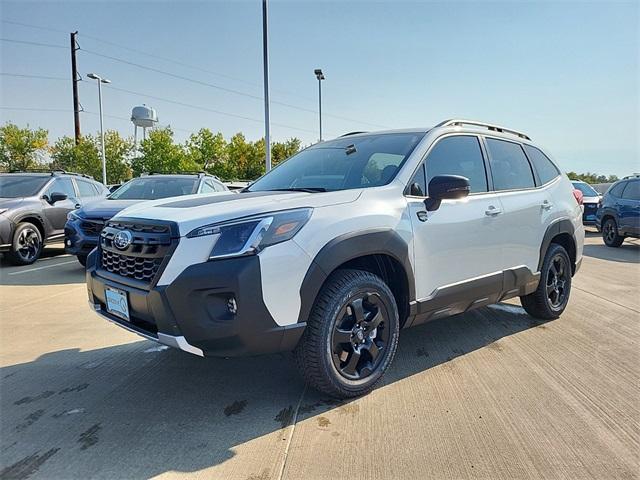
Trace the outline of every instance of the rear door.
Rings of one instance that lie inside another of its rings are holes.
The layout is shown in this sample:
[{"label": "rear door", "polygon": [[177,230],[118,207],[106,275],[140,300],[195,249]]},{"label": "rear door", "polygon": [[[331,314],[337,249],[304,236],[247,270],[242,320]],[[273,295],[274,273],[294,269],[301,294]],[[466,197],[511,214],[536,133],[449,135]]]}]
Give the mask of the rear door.
[{"label": "rear door", "polygon": [[485,137],[485,142],[487,149],[494,188],[499,196],[503,209],[498,219],[497,224],[500,231],[502,252],[502,269],[506,270],[526,266],[532,272],[537,272],[541,245],[546,228],[555,216],[552,191],[557,180],[552,181],[542,188],[537,188],[534,171],[520,143],[499,138]]},{"label": "rear door", "polygon": [[619,203],[619,227],[626,233],[631,233],[635,235],[640,234],[640,180],[633,180],[628,182],[623,191]]},{"label": "rear door", "polygon": [[[425,299],[431,296],[439,289],[501,271],[503,237],[496,220],[502,209],[498,195],[490,192],[485,162],[479,138],[474,135],[451,135],[437,139],[409,184],[410,194],[407,199],[413,229],[416,288],[417,299]],[[428,213],[425,209],[424,200],[429,180],[436,176],[446,174],[461,175],[469,179],[472,191],[467,198],[459,200],[444,200],[437,210]]]},{"label": "rear door", "polygon": [[87,203],[100,197],[101,195],[96,186],[91,182],[82,179],[76,178],[74,180],[77,188],[79,199],[79,204],[84,205]]}]

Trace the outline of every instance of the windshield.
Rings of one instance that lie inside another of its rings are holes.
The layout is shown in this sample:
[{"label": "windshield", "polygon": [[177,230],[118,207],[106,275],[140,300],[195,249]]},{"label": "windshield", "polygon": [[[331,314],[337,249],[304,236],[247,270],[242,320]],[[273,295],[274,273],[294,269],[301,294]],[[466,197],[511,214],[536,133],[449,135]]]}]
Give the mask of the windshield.
[{"label": "windshield", "polygon": [[599,195],[598,192],[589,185],[585,183],[579,182],[573,182],[574,188],[580,190],[584,196],[590,197],[594,197]]},{"label": "windshield", "polygon": [[424,135],[424,131],[414,133],[394,133],[342,138],[318,144],[298,153],[258,180],[246,190],[251,191],[293,190],[312,191],[330,191],[360,188],[366,188],[388,184],[395,176],[404,162]]},{"label": "windshield", "polygon": [[181,178],[153,177],[149,176],[134,179],[124,184],[109,196],[108,198],[112,200],[153,200],[196,193],[198,183],[198,179],[194,178]]},{"label": "windshield", "polygon": [[35,176],[3,175],[0,178],[0,198],[15,198],[32,196],[38,193],[42,188],[52,177],[46,176]]}]

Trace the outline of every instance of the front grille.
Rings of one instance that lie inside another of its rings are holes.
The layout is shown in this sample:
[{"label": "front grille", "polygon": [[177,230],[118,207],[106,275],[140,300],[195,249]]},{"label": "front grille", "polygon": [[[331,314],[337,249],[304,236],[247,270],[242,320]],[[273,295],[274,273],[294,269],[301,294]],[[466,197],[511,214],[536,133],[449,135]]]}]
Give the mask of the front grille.
[{"label": "front grille", "polygon": [[102,261],[102,268],[107,271],[114,274],[144,282],[150,283],[158,272],[164,258],[151,258],[137,257],[120,254],[110,251],[104,250],[101,257]]},{"label": "front grille", "polygon": [[585,212],[593,212],[597,211],[597,204],[584,204],[584,208]]},{"label": "front grille", "polygon": [[[139,282],[145,285],[135,284],[141,288],[148,288],[161,273],[165,260],[170,256],[178,242],[179,236],[177,226],[172,222],[165,222],[125,219],[109,220],[100,233],[100,270],[105,274],[115,275]],[[129,234],[130,243],[125,246],[114,241],[115,236],[126,230]]]},{"label": "front grille", "polygon": [[85,235],[92,236],[98,236],[101,232],[104,226],[104,222],[100,220],[83,220],[80,225],[81,230]]}]

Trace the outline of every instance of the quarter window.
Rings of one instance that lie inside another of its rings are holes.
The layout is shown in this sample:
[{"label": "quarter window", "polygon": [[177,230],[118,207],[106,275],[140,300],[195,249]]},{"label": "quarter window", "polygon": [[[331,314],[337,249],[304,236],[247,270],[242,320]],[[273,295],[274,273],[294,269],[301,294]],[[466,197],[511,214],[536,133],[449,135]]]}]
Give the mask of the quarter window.
[{"label": "quarter window", "polygon": [[419,168],[416,172],[412,180],[410,181],[408,194],[418,196],[426,196],[427,189],[426,186],[426,180],[424,168],[424,163],[421,163]]},{"label": "quarter window", "polygon": [[622,182],[612,186],[608,192],[611,195],[615,197],[620,198],[624,189],[625,185],[626,187],[627,182]]},{"label": "quarter window", "polygon": [[535,183],[532,170],[521,146],[516,143],[491,138],[487,138],[487,146],[489,151],[490,163],[495,190],[505,190],[522,189],[535,187]]},{"label": "quarter window", "polygon": [[206,181],[204,182],[203,182],[201,190],[202,193],[211,193],[216,191],[216,190],[212,184],[210,182]]},{"label": "quarter window", "polygon": [[627,183],[627,185],[622,195],[622,198],[632,200],[640,200],[640,181],[632,181]]},{"label": "quarter window", "polygon": [[542,151],[537,148],[528,145],[524,145],[524,148],[538,175],[542,186],[557,177],[560,173],[556,166],[551,161]]},{"label": "quarter window", "polygon": [[426,183],[436,176],[443,175],[460,175],[469,179],[471,193],[484,192],[488,190],[485,166],[478,138],[474,136],[450,136],[438,141],[427,156],[426,163]]}]

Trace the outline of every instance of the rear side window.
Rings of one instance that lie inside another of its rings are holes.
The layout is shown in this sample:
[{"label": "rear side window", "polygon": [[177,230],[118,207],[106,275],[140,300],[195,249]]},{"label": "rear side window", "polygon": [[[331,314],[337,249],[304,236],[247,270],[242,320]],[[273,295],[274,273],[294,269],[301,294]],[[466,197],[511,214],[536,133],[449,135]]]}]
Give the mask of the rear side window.
[{"label": "rear side window", "polygon": [[491,138],[487,138],[487,144],[494,186],[495,190],[504,190],[521,189],[535,187],[535,183],[532,170],[521,146],[515,143]]},{"label": "rear side window", "polygon": [[485,166],[478,137],[473,136],[450,136],[438,141],[429,153],[426,160],[426,184],[437,175],[460,175],[469,179],[471,193],[484,192],[488,190]]},{"label": "rear side window", "polygon": [[628,182],[622,182],[612,186],[608,192],[612,196],[620,198],[625,187],[627,183]]},{"label": "rear side window", "polygon": [[78,188],[80,197],[92,197],[97,196],[98,193],[94,185],[88,182],[81,180],[76,180],[76,184]]},{"label": "rear side window", "polygon": [[524,148],[538,175],[541,185],[545,184],[556,178],[561,173],[546,155],[539,149],[528,145],[524,145]]},{"label": "rear side window", "polygon": [[640,181],[632,181],[628,182],[622,194],[622,198],[632,200],[640,200]]}]

